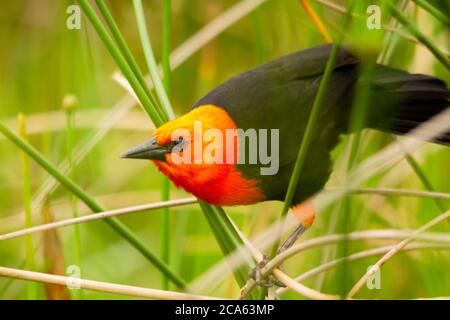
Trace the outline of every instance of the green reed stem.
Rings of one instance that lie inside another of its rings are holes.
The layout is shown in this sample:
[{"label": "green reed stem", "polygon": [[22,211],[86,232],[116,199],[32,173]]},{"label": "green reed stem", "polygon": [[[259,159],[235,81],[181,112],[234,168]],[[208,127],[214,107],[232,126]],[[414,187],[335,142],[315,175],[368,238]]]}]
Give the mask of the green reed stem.
[{"label": "green reed stem", "polygon": [[386,2],[388,9],[395,18],[420,42],[427,47],[436,58],[450,71],[450,59],[443,54],[435,45],[433,41],[424,35],[413,22],[402,14],[390,1]]},{"label": "green reed stem", "polygon": [[158,68],[153,52],[149,36],[147,30],[144,13],[141,0],[133,0],[135,11],[136,18],[142,45],[147,64],[157,95],[159,101],[164,110],[169,117],[169,119],[173,119],[175,116],[166,92],[165,93],[164,87],[158,72]]},{"label": "green reed stem", "polygon": [[[69,178],[62,173],[31,145],[17,135],[2,123],[0,121],[0,132],[23,151],[49,173],[58,180],[60,184],[64,186],[79,199],[85,203],[93,212],[101,212],[106,210],[99,204],[80,187]],[[181,288],[185,287],[185,282],[162,261],[149,250],[145,246],[130,229],[123,224],[116,218],[107,218],[103,220],[109,225],[120,235],[136,248],[142,255],[169,278],[176,285]]]},{"label": "green reed stem", "polygon": [[171,78],[170,56],[171,48],[171,0],[163,0],[163,17],[162,40],[162,59],[163,79],[163,83],[165,91],[170,96]]},{"label": "green reed stem", "polygon": [[[74,134],[74,114],[76,107],[77,102],[75,96],[67,95],[63,102],[63,107],[65,111],[66,117],[66,148],[69,170],[70,174],[69,175],[74,182],[76,178],[75,164],[73,158]],[[81,268],[81,246],[80,227],[77,223],[74,226],[74,239],[75,263]],[[69,195],[72,212],[72,216],[75,218],[78,217],[78,210],[76,200],[76,198],[72,193]],[[83,290],[76,290],[76,295],[78,299],[83,299]]]},{"label": "green reed stem", "polygon": [[[167,95],[170,95],[171,76],[170,59],[170,52],[171,48],[170,44],[171,32],[171,0],[163,0],[163,17],[162,40],[162,55],[163,83],[164,89]],[[161,256],[163,261],[169,264],[170,254],[170,213],[169,208],[162,209],[161,234]],[[161,194],[161,201],[167,201],[170,197],[170,182],[167,177],[163,176],[163,180]],[[163,276],[162,283],[162,289],[169,290],[169,284],[167,278]]]},{"label": "green reed stem", "polygon": [[[169,208],[165,208],[161,210],[162,215],[161,222],[161,258],[165,263],[169,264],[170,254],[170,215]],[[165,201],[169,200],[170,196],[170,183],[169,179],[164,176],[162,178],[163,180],[161,190],[161,200]],[[167,277],[162,277],[162,287],[164,290],[168,290],[169,283]]]},{"label": "green reed stem", "polygon": [[[435,189],[432,184],[423,171],[418,163],[410,153],[405,152],[405,158],[408,163],[411,167],[419,179],[428,191],[435,191]],[[444,202],[438,199],[433,199],[434,202],[441,212],[446,212],[444,211],[448,210]],[[393,136],[395,137],[393,138],[399,141],[397,137]]]},{"label": "green reed stem", "polygon": [[313,138],[316,125],[328,86],[328,83],[334,68],[337,57],[344,34],[344,32],[347,28],[349,24],[354,1],[352,1],[349,9],[344,17],[343,30],[334,44],[327,62],[311,111],[305,130],[291,177],[286,194],[284,204],[282,210],[282,216],[286,215],[292,203],[293,197],[296,190],[302,169],[306,159],[309,147]]},{"label": "green reed stem", "polygon": [[96,0],[96,3],[106,22],[115,40],[132,71],[136,77],[140,85],[144,90],[146,94],[149,98],[153,105],[157,107],[158,114],[165,120],[165,114],[160,109],[153,95],[150,90],[140,69],[125,40],[109,10],[107,6],[103,0]]},{"label": "green reed stem", "polygon": [[423,0],[413,0],[416,4],[417,5],[421,7],[425,10],[427,11],[437,19],[443,23],[448,27],[450,28],[450,17],[448,14],[446,15],[437,8],[428,2]]},{"label": "green reed stem", "polygon": [[[235,229],[230,219],[222,208],[217,206],[209,206],[206,202],[199,200],[199,204],[203,211],[208,222],[209,223],[221,249],[227,255],[237,250],[242,250],[244,248],[244,243]],[[243,267],[237,270],[233,270],[234,275],[236,280],[240,286],[244,286],[248,278],[248,270],[256,266],[250,256],[247,256],[247,252],[242,251],[242,257],[246,263],[246,267]],[[253,298],[257,298],[256,294]]]},{"label": "green reed stem", "polygon": [[340,41],[337,41],[333,46],[329,57],[319,86],[318,91],[311,110],[302,140],[293,171],[288,187],[282,211],[283,216],[288,212],[290,205],[291,207],[293,197],[296,190],[300,175],[303,168],[309,147],[313,138],[315,128],[325,96],[325,93],[328,87],[328,83],[334,67],[340,47]]},{"label": "green reed stem", "polygon": [[[23,200],[25,216],[25,227],[29,228],[33,226],[32,219],[32,213],[31,206],[32,198],[31,181],[31,177],[29,159],[25,152],[21,152],[20,155],[22,167],[23,191]],[[25,237],[26,255],[26,264],[29,269],[36,272],[36,265],[34,253],[34,247],[32,234]],[[21,137],[24,141],[28,139],[27,136],[25,117],[23,113],[19,113],[18,116],[19,132]],[[27,283],[27,298],[30,300],[37,300],[37,283]]]},{"label": "green reed stem", "polygon": [[80,5],[106,47],[124,75],[127,79],[136,95],[141,103],[144,109],[149,115],[156,126],[160,126],[164,121],[158,112],[157,107],[153,104],[133,72],[131,68],[117,46],[115,44],[113,40],[109,35],[96,13],[90,5],[88,0],[79,0]]}]

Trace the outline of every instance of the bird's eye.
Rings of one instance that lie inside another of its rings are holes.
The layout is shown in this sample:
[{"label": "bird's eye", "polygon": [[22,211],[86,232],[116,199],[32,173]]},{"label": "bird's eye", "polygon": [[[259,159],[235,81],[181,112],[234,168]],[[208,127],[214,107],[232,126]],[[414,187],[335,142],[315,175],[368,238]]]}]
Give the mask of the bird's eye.
[{"label": "bird's eye", "polygon": [[184,141],[183,137],[178,137],[174,142],[175,145],[177,145],[183,142]]},{"label": "bird's eye", "polygon": [[183,137],[179,137],[174,140],[172,140],[172,147],[171,151],[173,152],[177,152],[182,151],[185,145],[185,139]]}]

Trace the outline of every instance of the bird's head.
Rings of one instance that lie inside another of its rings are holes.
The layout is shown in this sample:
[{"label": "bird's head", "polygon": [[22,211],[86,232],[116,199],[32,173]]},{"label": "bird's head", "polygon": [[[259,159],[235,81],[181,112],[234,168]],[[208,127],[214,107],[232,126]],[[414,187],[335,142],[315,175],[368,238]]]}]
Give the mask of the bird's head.
[{"label": "bird's head", "polygon": [[[256,187],[257,181],[245,179],[241,173],[236,167],[238,143],[235,123],[225,110],[213,105],[204,105],[194,109],[182,116],[168,122],[156,129],[148,141],[124,153],[121,157],[128,158],[152,160],[159,170],[171,179],[174,184],[181,187],[200,198],[212,204],[229,205],[255,202],[261,199],[261,192]],[[243,190],[246,194],[247,199],[241,199]]]}]

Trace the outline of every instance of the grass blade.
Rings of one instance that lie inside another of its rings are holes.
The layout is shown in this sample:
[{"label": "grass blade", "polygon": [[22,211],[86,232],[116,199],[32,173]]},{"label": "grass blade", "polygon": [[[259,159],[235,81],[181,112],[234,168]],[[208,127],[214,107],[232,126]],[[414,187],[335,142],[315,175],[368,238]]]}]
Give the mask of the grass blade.
[{"label": "grass blade", "polygon": [[421,7],[425,10],[427,11],[437,19],[443,23],[448,27],[450,28],[450,17],[441,12],[438,8],[435,7],[431,4],[426,1],[422,0],[413,0],[416,4],[417,5]]},{"label": "grass blade", "polygon": [[[332,73],[343,36],[344,32],[342,32],[333,47],[327,62],[318,91],[313,104],[310,115],[308,119],[304,134],[297,157],[297,158],[287,190],[282,211],[283,216],[287,213],[292,202],[293,196],[297,186],[299,179],[307,154],[308,149],[312,141],[315,127],[318,117],[320,109],[323,103],[324,97],[328,86],[328,82]],[[350,20],[352,10],[352,6],[350,11],[348,10],[344,19],[343,30],[345,31]],[[350,6],[355,2],[353,0]]]},{"label": "grass blade", "polygon": [[170,119],[172,119],[175,117],[168,98],[167,94],[164,89],[164,87],[158,72],[158,68],[153,52],[149,36],[147,30],[144,13],[141,0],[134,0],[133,3],[140,36],[147,64],[150,74],[152,80],[156,91],[159,102]]},{"label": "grass blade", "polygon": [[[31,195],[32,194],[31,187],[31,179],[29,159],[25,152],[21,152],[20,155],[22,165],[23,185],[23,200],[25,216],[25,227],[28,228],[32,227]],[[25,240],[26,250],[26,264],[28,268],[34,271],[36,267],[34,252],[34,248],[33,239],[32,235],[28,235]],[[25,117],[23,113],[18,113],[19,132],[22,139],[27,140],[27,133],[26,128]],[[27,297],[29,300],[33,300],[37,299],[37,289],[36,284],[30,282],[27,286]]]},{"label": "grass blade", "polygon": [[151,118],[155,125],[159,126],[164,122],[157,110],[157,108],[151,101],[137,79],[131,68],[117,46],[116,46],[95,12],[87,0],[79,0],[80,5],[88,18],[117,64],[122,72],[129,82],[144,109]]},{"label": "grass blade", "polygon": [[[435,191],[435,189],[430,181],[426,175],[422,170],[417,162],[414,158],[410,153],[405,152],[405,158],[408,163],[411,167],[419,179],[428,191],[433,192]],[[445,205],[441,200],[437,199],[433,199],[435,203],[441,212],[443,212],[447,209]],[[394,139],[398,141],[401,147],[403,146],[398,138],[394,136]]]},{"label": "grass blade", "polygon": [[[75,182],[75,165],[73,157],[74,133],[74,113],[78,103],[76,97],[71,95],[66,95],[63,100],[63,108],[66,114],[66,144],[68,165],[71,179]],[[75,264],[81,267],[81,245],[79,225],[75,224],[74,227],[74,242],[75,260]],[[78,211],[76,201],[76,197],[72,194],[70,194],[70,203],[72,211],[73,218],[78,217]],[[83,299],[83,294],[81,289],[75,292],[78,299]]]},{"label": "grass blade", "polygon": [[443,54],[435,45],[434,42],[424,35],[413,22],[402,14],[390,1],[386,1],[387,8],[396,19],[414,36],[431,51],[432,54],[450,71],[450,59]]},{"label": "grass blade", "polygon": [[[163,80],[163,84],[166,94],[170,95],[171,76],[170,61],[170,52],[171,48],[170,44],[171,32],[171,0],[163,0],[163,21],[162,36],[163,40],[162,47],[162,58]],[[170,244],[170,215],[169,208],[162,209],[161,234],[161,256],[163,261],[169,264],[170,252],[171,245]],[[170,197],[170,182],[167,177],[163,176],[163,180],[161,194],[161,201],[168,201]],[[169,289],[169,284],[167,278],[163,276],[162,284],[162,288],[166,290]]]},{"label": "grass blade", "polygon": [[[123,55],[137,79],[140,85],[144,90],[147,95],[154,106],[159,107],[154,97],[146,83],[143,75],[139,68],[137,63],[119,29],[108,8],[103,0],[96,0],[96,3],[106,22]],[[167,120],[164,113],[158,108],[157,109],[158,113],[162,119]]]},{"label": "grass blade", "polygon": [[[229,218],[221,207],[208,205],[206,202],[200,200],[199,203],[210,226],[224,254],[227,255],[237,250],[242,250],[244,247],[244,242],[236,231]],[[233,271],[236,280],[241,287],[244,286],[248,278],[248,271],[255,266],[255,265],[251,257],[246,255],[245,260],[247,263],[247,267],[242,268]]]}]

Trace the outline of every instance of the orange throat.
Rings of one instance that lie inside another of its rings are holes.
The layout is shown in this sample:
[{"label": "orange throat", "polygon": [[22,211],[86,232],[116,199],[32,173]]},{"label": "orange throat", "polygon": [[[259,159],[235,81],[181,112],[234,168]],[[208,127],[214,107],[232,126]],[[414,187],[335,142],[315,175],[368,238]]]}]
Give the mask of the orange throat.
[{"label": "orange throat", "polygon": [[169,178],[177,187],[181,187],[198,198],[210,204],[224,206],[245,205],[259,202],[264,200],[264,195],[259,186],[259,181],[252,179],[246,179],[239,170],[232,165],[217,165],[214,174],[214,178],[209,177],[207,183],[201,173],[197,172],[190,174],[182,175],[178,172],[174,174],[173,168],[164,162],[160,161],[153,161],[159,170]]}]

